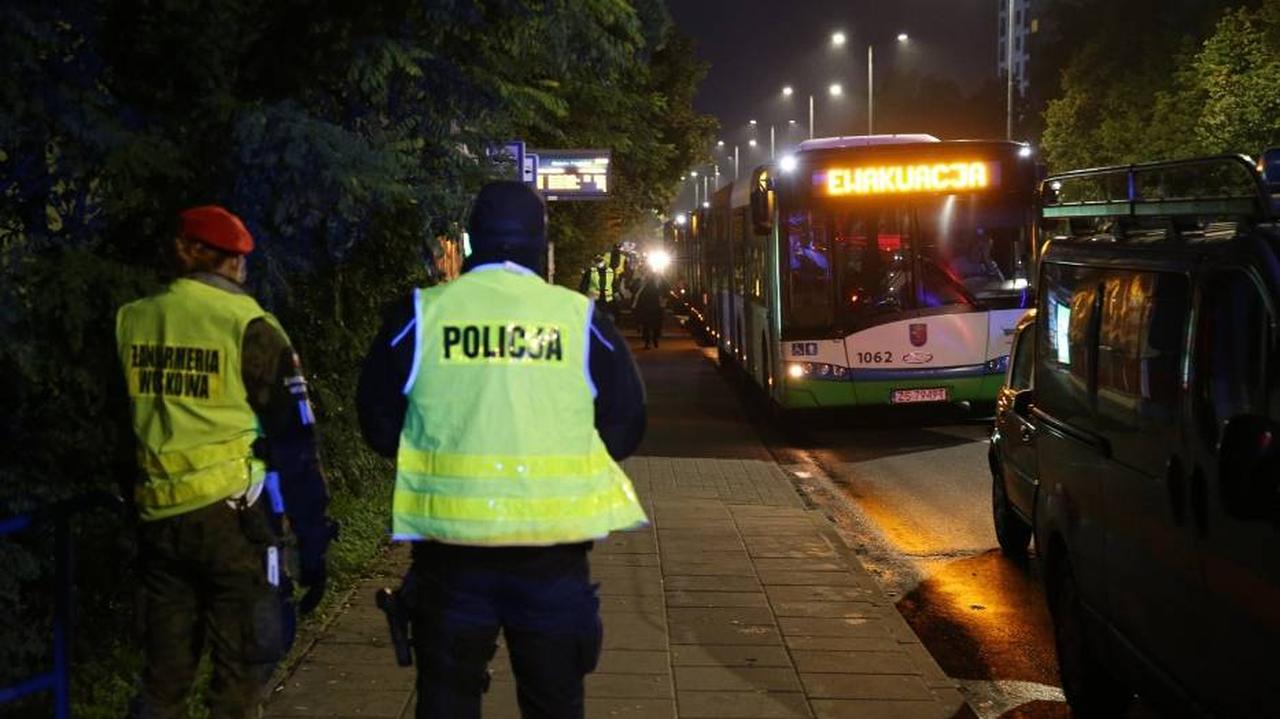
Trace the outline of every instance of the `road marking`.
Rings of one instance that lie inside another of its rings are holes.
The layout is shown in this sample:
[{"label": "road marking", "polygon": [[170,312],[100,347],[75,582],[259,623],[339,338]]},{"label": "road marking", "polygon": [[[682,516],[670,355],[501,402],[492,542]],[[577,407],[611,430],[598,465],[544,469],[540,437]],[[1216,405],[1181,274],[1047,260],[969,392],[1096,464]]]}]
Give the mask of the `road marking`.
[{"label": "road marking", "polygon": [[1033,682],[1009,680],[958,680],[967,703],[980,719],[997,719],[1010,710],[1035,701],[1042,701],[1062,703],[1066,701],[1061,688]]}]

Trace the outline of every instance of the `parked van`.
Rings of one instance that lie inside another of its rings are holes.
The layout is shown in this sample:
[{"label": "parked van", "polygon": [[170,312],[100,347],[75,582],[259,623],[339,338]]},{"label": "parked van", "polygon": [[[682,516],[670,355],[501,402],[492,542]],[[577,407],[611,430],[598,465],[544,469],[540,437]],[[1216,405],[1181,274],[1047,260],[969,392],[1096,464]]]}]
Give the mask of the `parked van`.
[{"label": "parked van", "polygon": [[1280,231],[1273,193],[1280,191],[1248,157],[1226,156],[1075,172],[1049,178],[1042,187],[1041,240],[1033,390],[1029,411],[1034,432],[1035,503],[1034,533],[1054,622],[1064,691],[1078,717],[1119,715],[1136,693],[1173,713],[1238,717],[1280,716]]}]

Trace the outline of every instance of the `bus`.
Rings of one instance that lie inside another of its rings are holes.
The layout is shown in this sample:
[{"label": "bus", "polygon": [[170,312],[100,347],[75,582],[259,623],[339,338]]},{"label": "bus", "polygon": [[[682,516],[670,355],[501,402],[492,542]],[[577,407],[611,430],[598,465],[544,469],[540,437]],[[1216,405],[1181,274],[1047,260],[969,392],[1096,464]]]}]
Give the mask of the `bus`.
[{"label": "bus", "polygon": [[678,291],[688,306],[691,324],[716,346],[721,363],[739,367],[781,410],[922,403],[991,404],[1004,379],[1014,327],[1033,302],[1037,166],[1028,145],[1006,141],[945,141],[923,134],[824,138],[802,142],[797,151],[715,192],[709,206],[684,217],[667,234],[679,262]]}]

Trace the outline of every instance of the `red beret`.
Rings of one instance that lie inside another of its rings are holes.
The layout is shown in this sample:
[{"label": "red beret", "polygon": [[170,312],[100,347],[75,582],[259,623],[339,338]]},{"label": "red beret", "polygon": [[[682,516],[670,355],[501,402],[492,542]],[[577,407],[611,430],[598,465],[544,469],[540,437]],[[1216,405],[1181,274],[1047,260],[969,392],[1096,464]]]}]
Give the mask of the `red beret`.
[{"label": "red beret", "polygon": [[234,254],[243,255],[249,254],[254,248],[253,238],[238,217],[220,206],[210,205],[191,208],[183,211],[179,214],[181,225],[180,233],[184,237],[197,240],[212,247]]}]

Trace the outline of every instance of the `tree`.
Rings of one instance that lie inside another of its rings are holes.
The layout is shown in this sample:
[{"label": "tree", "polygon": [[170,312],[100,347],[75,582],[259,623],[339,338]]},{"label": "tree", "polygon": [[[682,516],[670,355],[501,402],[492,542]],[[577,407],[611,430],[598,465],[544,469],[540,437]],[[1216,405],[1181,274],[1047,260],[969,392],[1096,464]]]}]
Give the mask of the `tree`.
[{"label": "tree", "polygon": [[[688,42],[672,30],[661,0],[204,0],[28,0],[0,6],[0,131],[0,362],[5,433],[0,438],[0,516],[92,488],[113,488],[133,482],[132,439],[127,425],[112,332],[114,308],[156,286],[177,209],[210,202],[225,204],[243,217],[262,250],[251,259],[253,290],[288,328],[310,375],[336,511],[345,516],[344,540],[335,550],[338,573],[355,571],[383,539],[390,466],[365,450],[356,426],[353,398],[357,364],[387,302],[429,279],[439,237],[457,235],[478,185],[504,171],[487,150],[516,136],[553,146],[605,146],[614,148],[617,193],[605,204],[553,208],[552,227],[566,256],[606,242],[668,199],[681,173],[706,145],[713,125],[690,107],[701,73]],[[95,648],[99,660],[77,683],[80,716],[119,715],[135,655],[126,648],[106,659],[102,647],[128,647],[127,544],[117,522],[85,525],[81,652]],[[0,622],[0,686],[42,663],[45,612],[29,593],[50,567],[45,549],[4,545],[0,561],[16,570],[0,575],[0,596],[22,609]]]},{"label": "tree", "polygon": [[1199,110],[1194,126],[1197,149],[1204,152],[1240,152],[1254,154],[1266,147],[1280,145],[1280,0],[1269,0],[1260,11],[1239,9],[1226,14],[1192,60],[1184,79],[1197,103],[1193,108]]},{"label": "tree", "polygon": [[[1047,104],[1042,144],[1050,164],[1059,168],[1135,162],[1220,152],[1254,153],[1279,140],[1276,83],[1280,78],[1278,0],[1265,0],[1259,9],[1223,10],[1222,3],[1178,4],[1159,14],[1146,1],[1098,6],[1097,33],[1074,48],[1061,77],[1059,94]],[[1126,35],[1128,27],[1147,27],[1147,32]]]}]

